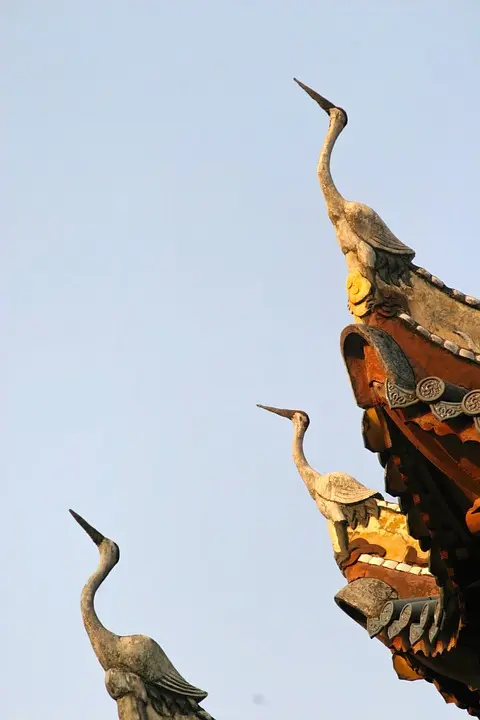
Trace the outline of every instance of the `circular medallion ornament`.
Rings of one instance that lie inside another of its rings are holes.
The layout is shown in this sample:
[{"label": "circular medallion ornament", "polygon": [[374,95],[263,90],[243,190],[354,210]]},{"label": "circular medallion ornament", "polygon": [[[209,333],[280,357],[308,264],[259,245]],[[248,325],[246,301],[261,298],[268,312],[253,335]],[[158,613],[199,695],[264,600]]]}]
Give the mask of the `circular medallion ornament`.
[{"label": "circular medallion ornament", "polygon": [[467,393],[464,397],[462,401],[462,408],[463,412],[467,415],[472,416],[480,415],[480,390],[474,390]]},{"label": "circular medallion ornament", "polygon": [[422,379],[417,385],[416,392],[419,399],[427,403],[432,403],[437,401],[441,398],[445,391],[445,382],[440,378],[432,376]]},{"label": "circular medallion ornament", "polygon": [[352,304],[356,304],[361,302],[371,293],[372,286],[369,280],[358,271],[351,271],[347,277],[346,286],[349,299]]}]

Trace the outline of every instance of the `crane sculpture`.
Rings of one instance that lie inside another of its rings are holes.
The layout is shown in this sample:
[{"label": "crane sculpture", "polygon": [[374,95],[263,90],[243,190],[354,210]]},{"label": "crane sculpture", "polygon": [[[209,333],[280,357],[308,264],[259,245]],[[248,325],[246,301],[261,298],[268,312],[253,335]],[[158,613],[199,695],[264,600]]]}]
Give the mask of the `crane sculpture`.
[{"label": "crane sculpture", "polygon": [[154,720],[159,717],[171,720],[214,720],[198,703],[206,697],[207,693],[189,684],[177,671],[159,645],[152,639],[144,635],[118,636],[105,628],[96,614],[94,603],[97,590],[118,562],[120,555],[118,544],[101,534],[74,511],[70,510],[71,514],[98,547],[100,562],[95,572],[90,576],[81,593],[81,611],[84,625],[97,659],[106,672],[105,682],[109,694],[117,701],[120,720]]},{"label": "crane sculpture", "polygon": [[402,281],[408,286],[411,263],[415,252],[396,237],[373,209],[362,203],[347,201],[338,190],[332,178],[330,167],[332,151],[339,136],[347,124],[348,120],[347,113],[295,78],[296,83],[315,100],[318,104],[330,117],[330,123],[320,155],[317,167],[317,173],[326,204],[329,217],[335,228],[340,247],[345,256],[350,272],[359,272],[374,286],[378,275],[383,282],[390,285],[398,285]]},{"label": "crane sculpture", "polygon": [[379,518],[379,511],[376,499],[382,499],[381,494],[364,486],[353,477],[346,473],[340,472],[334,472],[323,474],[312,468],[306,459],[303,447],[304,437],[310,423],[309,416],[304,411],[298,410],[281,409],[258,404],[258,407],[291,420],[294,428],[292,453],[295,464],[299,473],[322,515],[334,525],[340,551],[335,558],[340,565],[349,556],[347,527],[367,526],[371,516]]}]

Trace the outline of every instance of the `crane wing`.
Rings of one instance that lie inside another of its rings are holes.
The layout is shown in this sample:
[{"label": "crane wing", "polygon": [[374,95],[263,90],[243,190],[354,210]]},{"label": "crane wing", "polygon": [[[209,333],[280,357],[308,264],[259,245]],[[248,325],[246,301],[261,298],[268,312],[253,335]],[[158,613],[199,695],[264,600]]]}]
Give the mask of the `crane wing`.
[{"label": "crane wing", "polygon": [[318,477],[315,484],[315,491],[324,499],[344,505],[349,505],[357,503],[378,495],[377,491],[367,488],[354,478],[346,473],[334,473],[336,472]]},{"label": "crane wing", "polygon": [[[167,718],[180,717],[185,720],[214,720],[211,715],[198,704],[198,700],[202,698],[193,698],[190,691],[188,694],[179,694],[178,690],[168,689],[159,684],[154,684],[147,681],[145,687],[149,701],[156,713],[155,717],[162,718]],[[150,714],[147,709],[148,718]]]},{"label": "crane wing", "polygon": [[172,665],[161,677],[155,681],[155,684],[164,689],[175,694],[184,696],[198,700],[202,700],[207,697],[207,693],[204,691],[188,683],[178,672]]},{"label": "crane wing", "polygon": [[347,202],[345,205],[345,217],[353,232],[365,242],[375,248],[394,254],[408,256],[411,260],[416,252],[406,245],[394,235],[377,213],[371,208],[361,203],[353,202]]}]

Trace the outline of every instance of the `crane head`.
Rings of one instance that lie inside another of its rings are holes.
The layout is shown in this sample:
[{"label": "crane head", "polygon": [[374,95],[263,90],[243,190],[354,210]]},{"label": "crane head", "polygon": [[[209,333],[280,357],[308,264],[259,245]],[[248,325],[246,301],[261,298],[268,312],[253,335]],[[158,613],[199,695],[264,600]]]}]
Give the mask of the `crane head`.
[{"label": "crane head", "polygon": [[265,406],[257,403],[257,407],[261,408],[278,415],[290,419],[295,425],[305,430],[309,427],[310,421],[309,417],[305,411],[299,410],[281,409],[269,406]]},{"label": "crane head", "polygon": [[111,556],[114,565],[118,562],[120,555],[120,551],[118,545],[113,541],[107,538],[94,528],[76,512],[70,509],[69,511],[72,516],[88,535],[97,546],[102,554],[105,553]]},{"label": "crane head", "polygon": [[339,114],[343,120],[343,127],[347,126],[348,118],[346,111],[342,108],[336,106],[318,93],[294,77],[294,81],[313,99],[317,102],[317,103],[331,118]]}]

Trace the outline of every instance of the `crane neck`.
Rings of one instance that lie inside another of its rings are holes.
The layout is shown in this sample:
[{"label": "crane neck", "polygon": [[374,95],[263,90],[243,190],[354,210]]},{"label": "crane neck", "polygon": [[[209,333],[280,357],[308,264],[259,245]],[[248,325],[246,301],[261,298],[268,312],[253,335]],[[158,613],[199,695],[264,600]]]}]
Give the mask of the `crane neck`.
[{"label": "crane neck", "polygon": [[306,428],[294,424],[294,430],[292,450],[293,459],[298,471],[304,482],[311,496],[314,497],[315,491],[315,471],[312,469],[307,460],[304,453],[303,445]]},{"label": "crane neck", "polygon": [[111,571],[116,563],[111,561],[107,554],[100,549],[100,559],[99,564],[96,570],[90,577],[84,587],[81,594],[81,610],[84,626],[96,655],[100,663],[105,669],[107,652],[107,648],[117,636],[105,628],[99,619],[96,612],[94,602],[95,596],[98,589]]},{"label": "crane neck", "polygon": [[336,114],[330,116],[330,122],[323,146],[321,150],[317,167],[317,173],[322,191],[325,199],[330,220],[334,223],[343,215],[343,211],[345,200],[338,190],[333,180],[330,167],[332,151],[337,140],[344,127],[344,122],[340,114]]}]

